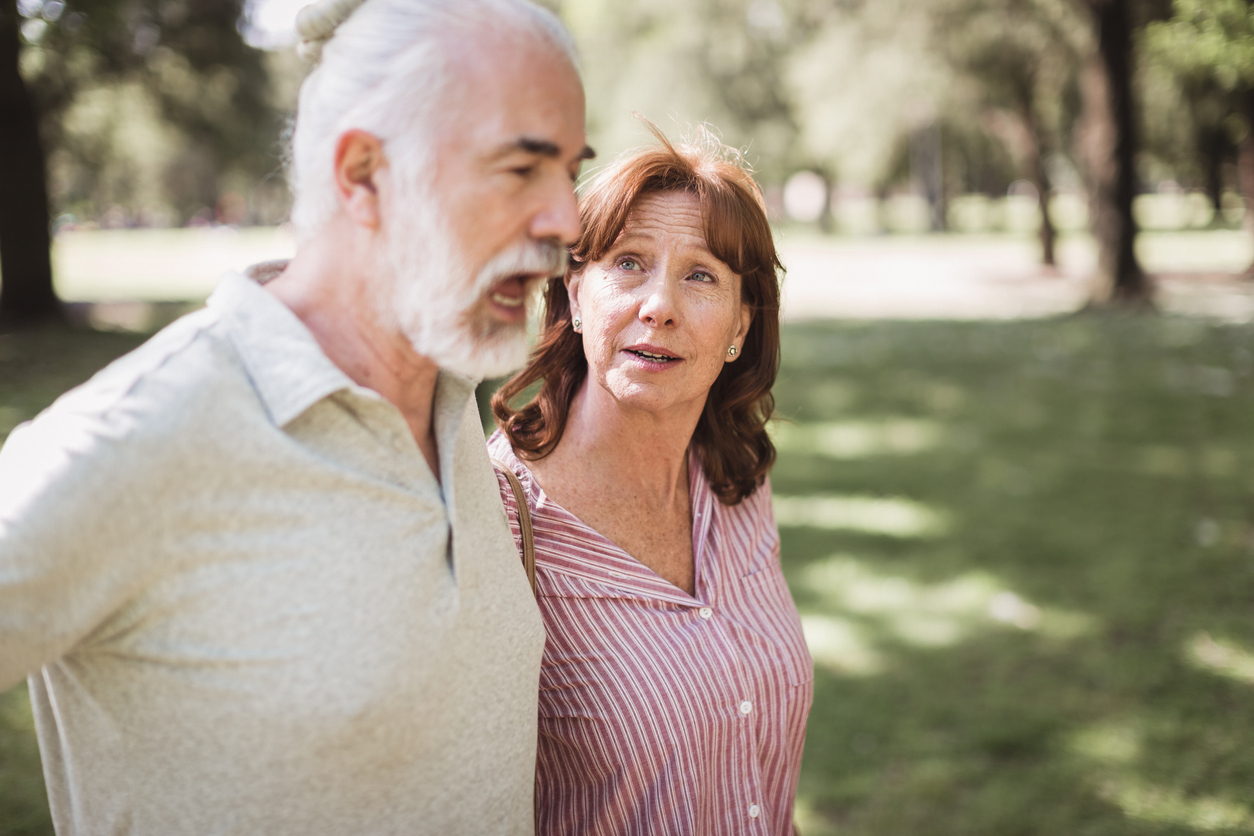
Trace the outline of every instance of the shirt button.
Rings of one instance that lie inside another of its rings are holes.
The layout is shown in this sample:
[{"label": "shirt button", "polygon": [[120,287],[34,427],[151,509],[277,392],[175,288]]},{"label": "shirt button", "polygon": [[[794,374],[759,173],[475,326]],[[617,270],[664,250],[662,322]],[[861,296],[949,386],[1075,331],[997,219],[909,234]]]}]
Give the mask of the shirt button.
[{"label": "shirt button", "polygon": [[748,815],[752,818],[757,818],[760,814],[761,810],[758,804],[752,804],[748,810]]},{"label": "shirt button", "polygon": [[742,714],[748,715],[752,710],[752,703],[747,700],[740,702],[739,709]]},{"label": "shirt button", "polygon": [[708,607],[701,607],[698,612],[700,618],[705,619],[710,619],[712,615],[712,609]]}]

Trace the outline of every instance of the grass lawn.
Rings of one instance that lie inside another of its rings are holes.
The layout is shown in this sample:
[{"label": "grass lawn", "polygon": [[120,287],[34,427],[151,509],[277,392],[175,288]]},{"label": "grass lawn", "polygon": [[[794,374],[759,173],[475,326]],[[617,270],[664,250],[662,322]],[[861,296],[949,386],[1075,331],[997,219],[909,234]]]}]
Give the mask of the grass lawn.
[{"label": "grass lawn", "polygon": [[[773,476],[785,563],[816,659],[815,697],[799,801],[799,821],[806,836],[1169,834],[1254,834],[1254,330],[1168,317],[1077,317],[1031,322],[814,323],[788,326],[778,396],[780,460]],[[0,435],[138,339],[133,336],[81,332],[0,336]],[[49,833],[24,689],[0,695],[0,835]]]}]

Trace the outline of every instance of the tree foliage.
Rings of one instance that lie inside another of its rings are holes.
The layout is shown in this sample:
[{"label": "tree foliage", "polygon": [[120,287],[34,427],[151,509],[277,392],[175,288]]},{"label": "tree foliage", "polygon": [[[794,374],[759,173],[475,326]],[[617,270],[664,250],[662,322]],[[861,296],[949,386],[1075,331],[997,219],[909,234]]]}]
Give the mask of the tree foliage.
[{"label": "tree foliage", "polygon": [[1172,19],[1148,24],[1145,42],[1154,59],[1172,68],[1181,76],[1214,81],[1223,91],[1234,92],[1254,87],[1254,11],[1247,0],[1174,0]]},{"label": "tree foliage", "polygon": [[175,223],[206,207],[213,207],[231,179],[259,179],[276,167],[276,138],[281,121],[272,101],[266,55],[245,43],[240,33],[242,0],[23,0],[28,44],[22,66],[42,114],[41,131],[50,154],[54,204],[93,215],[117,203],[134,214],[142,208],[158,207]]},{"label": "tree foliage", "polygon": [[[1188,98],[1197,156],[1207,156],[1208,183],[1218,205],[1217,166],[1226,139],[1235,140],[1238,150],[1238,176],[1246,207],[1246,226],[1254,235],[1254,10],[1248,0],[1174,0],[1171,19],[1149,23],[1144,38],[1146,56],[1158,67],[1171,73]],[[1247,272],[1254,275],[1254,264]]]}]

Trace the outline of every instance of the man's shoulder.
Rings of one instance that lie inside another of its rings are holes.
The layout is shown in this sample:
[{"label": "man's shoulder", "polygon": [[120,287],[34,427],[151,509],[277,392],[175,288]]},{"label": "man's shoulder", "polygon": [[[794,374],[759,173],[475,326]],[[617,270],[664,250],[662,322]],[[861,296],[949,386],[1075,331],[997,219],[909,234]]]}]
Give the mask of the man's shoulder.
[{"label": "man's shoulder", "polygon": [[108,470],[157,470],[162,461],[179,457],[184,444],[193,438],[202,437],[220,417],[221,404],[252,396],[247,377],[216,312],[206,309],[181,318],[138,348],[110,364],[86,382],[64,394],[36,418],[14,430],[0,452],[0,483],[13,476],[13,470],[50,470],[68,476],[106,465]]},{"label": "man's shoulder", "polygon": [[221,388],[245,377],[219,313],[211,309],[203,309],[183,317],[159,332],[141,346],[111,363],[86,382],[61,396],[47,411],[47,415],[79,415],[85,417],[101,417],[124,414],[132,418],[166,416],[173,418],[181,413],[195,416],[200,404],[219,397]]},{"label": "man's shoulder", "polygon": [[225,447],[223,405],[252,398],[248,381],[214,310],[205,310],[184,317],[59,399],[35,419],[16,428],[0,450],[0,533],[39,532],[38,543],[54,537],[48,530],[72,521],[84,531],[117,515],[119,504],[146,501],[169,486],[195,482],[188,472],[212,458],[215,434],[219,437],[217,447]]}]

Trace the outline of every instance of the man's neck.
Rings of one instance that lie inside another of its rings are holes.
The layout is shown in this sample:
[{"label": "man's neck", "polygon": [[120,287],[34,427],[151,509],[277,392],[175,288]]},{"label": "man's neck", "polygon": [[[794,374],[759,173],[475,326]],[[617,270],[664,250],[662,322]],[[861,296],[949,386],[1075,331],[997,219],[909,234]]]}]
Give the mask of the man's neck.
[{"label": "man's neck", "polygon": [[281,275],[264,285],[304,323],[329,359],[357,384],[373,390],[399,409],[437,481],[440,477],[438,452],[433,425],[433,408],[439,368],[433,361],[415,352],[407,339],[393,328],[382,326],[374,300],[369,296],[368,277],[334,269],[331,265],[363,262],[318,251],[325,248],[314,242],[301,250]]}]

